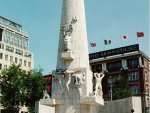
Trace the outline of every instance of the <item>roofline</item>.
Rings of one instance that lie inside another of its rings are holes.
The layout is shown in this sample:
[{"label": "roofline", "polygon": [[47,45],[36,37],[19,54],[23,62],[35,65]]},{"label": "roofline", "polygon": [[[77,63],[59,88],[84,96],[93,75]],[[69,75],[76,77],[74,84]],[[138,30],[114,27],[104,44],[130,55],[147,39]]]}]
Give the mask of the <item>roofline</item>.
[{"label": "roofline", "polygon": [[94,63],[99,61],[102,62],[108,60],[116,59],[121,58],[127,57],[131,56],[140,55],[144,56],[149,62],[150,60],[150,59],[144,52],[140,51],[134,51],[136,52],[132,52],[121,54],[109,56],[100,58],[90,60],[90,63]]},{"label": "roofline", "polygon": [[[8,27],[0,24],[0,28],[2,29],[6,29],[12,32],[14,32],[20,35],[23,35],[24,37],[29,39],[29,35],[22,32],[20,32],[11,28]],[[21,31],[22,31],[22,30],[21,29]]]},{"label": "roofline", "polygon": [[0,16],[0,18],[2,18],[12,22],[22,27],[22,25],[12,20],[2,16]]},{"label": "roofline", "polygon": [[147,55],[142,51],[139,50],[140,53],[149,61],[150,61],[150,57],[147,56],[149,55]]}]

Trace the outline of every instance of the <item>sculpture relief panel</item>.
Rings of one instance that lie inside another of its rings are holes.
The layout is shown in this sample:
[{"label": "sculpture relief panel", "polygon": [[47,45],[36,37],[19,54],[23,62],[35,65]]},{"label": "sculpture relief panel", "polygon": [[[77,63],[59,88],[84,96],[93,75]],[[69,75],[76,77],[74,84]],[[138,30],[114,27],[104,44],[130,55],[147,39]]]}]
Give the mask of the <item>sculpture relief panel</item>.
[{"label": "sculpture relief panel", "polygon": [[71,23],[67,26],[63,27],[65,26],[61,27],[61,28],[63,39],[64,45],[64,49],[63,47],[64,52],[70,52],[72,48],[71,39],[71,35],[73,31],[73,23],[74,25],[77,21],[77,20],[75,16],[74,19],[73,17]]}]

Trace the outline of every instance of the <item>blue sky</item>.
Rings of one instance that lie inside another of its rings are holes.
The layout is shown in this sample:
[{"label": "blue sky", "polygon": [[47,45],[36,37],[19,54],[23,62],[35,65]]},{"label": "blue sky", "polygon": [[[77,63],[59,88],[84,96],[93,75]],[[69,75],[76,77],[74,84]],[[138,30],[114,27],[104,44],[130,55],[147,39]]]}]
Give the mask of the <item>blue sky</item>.
[{"label": "blue sky", "polygon": [[[123,41],[124,46],[138,43],[137,42],[136,33],[138,31],[144,32],[144,37],[138,40],[138,42],[140,45],[140,49],[145,52],[150,57],[150,49],[149,51],[150,46],[149,31],[149,0],[85,0],[85,6],[87,25],[88,39],[89,43],[92,42],[96,42],[97,46],[93,48],[89,46],[89,52],[91,53],[105,50],[104,49],[104,39],[112,40],[112,44],[105,46],[105,49],[110,49],[123,46],[121,44],[121,35],[124,34],[128,36],[127,40]],[[0,15],[15,21],[22,25],[24,31],[28,32],[30,39],[30,51],[34,52],[35,64],[35,69],[40,67],[44,69],[44,74],[47,74],[56,68],[57,52],[59,33],[60,21],[61,17],[62,1],[64,0],[0,0]]]}]

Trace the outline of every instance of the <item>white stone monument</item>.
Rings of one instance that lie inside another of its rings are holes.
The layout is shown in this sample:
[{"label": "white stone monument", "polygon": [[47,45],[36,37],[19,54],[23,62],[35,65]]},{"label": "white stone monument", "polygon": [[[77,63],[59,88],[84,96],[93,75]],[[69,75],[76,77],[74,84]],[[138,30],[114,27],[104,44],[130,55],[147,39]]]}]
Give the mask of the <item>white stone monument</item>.
[{"label": "white stone monument", "polygon": [[[57,64],[56,71],[55,69],[52,73],[53,77],[52,78],[52,97],[50,98],[44,98],[40,100],[40,104],[43,105],[53,107],[55,108],[55,113],[95,113],[95,107],[100,106],[104,104],[104,101],[102,97],[102,90],[100,80],[102,76],[95,76],[97,81],[96,91],[93,91],[93,74],[91,70],[89,65],[88,46],[85,15],[84,6],[84,0],[63,0],[62,14],[60,30],[59,45],[58,49]],[[94,92],[99,92],[99,94],[94,94]]]}]

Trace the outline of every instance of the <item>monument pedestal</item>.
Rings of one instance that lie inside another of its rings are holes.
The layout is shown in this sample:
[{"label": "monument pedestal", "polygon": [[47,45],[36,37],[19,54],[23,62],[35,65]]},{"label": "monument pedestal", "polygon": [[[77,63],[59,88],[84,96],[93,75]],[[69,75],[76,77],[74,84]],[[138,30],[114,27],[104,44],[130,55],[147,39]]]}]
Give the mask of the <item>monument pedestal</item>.
[{"label": "monument pedestal", "polygon": [[41,99],[40,102],[43,106],[44,105],[54,107],[57,105],[60,105],[64,103],[64,101],[63,100],[49,99]]},{"label": "monument pedestal", "polygon": [[81,106],[82,104],[91,105],[97,105],[95,106],[100,105],[104,105],[104,101],[102,97],[98,97],[95,96],[91,97],[82,97],[81,96],[80,101]]},{"label": "monument pedestal", "polygon": [[97,111],[99,109],[95,109],[98,107],[102,105],[104,105],[104,100],[100,97],[80,97],[80,99],[68,99],[70,98],[62,100],[50,99],[41,99],[40,102],[42,105],[53,107],[56,110],[53,112],[50,113],[98,113],[93,111]]}]

